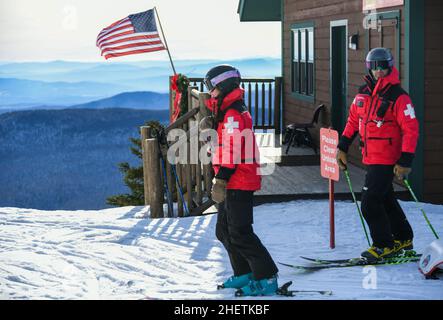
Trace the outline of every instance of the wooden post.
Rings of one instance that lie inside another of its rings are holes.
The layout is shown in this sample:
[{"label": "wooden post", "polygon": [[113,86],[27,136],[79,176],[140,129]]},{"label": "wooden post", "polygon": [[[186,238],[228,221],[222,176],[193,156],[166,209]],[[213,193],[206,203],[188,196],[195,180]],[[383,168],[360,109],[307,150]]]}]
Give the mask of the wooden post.
[{"label": "wooden post", "polygon": [[[168,197],[168,193],[171,198],[169,203],[169,201],[167,201],[167,209],[168,207],[167,217],[173,217],[173,203],[171,178],[171,174],[170,165],[167,159],[167,146],[163,146],[159,149],[162,154],[164,161],[164,169],[162,164],[161,166],[160,166],[162,182],[162,186],[165,186],[165,181],[167,186],[167,190],[163,190],[166,192],[167,197]],[[166,179],[165,177],[166,174]]]},{"label": "wooden post", "polygon": [[[209,165],[202,165],[199,157],[196,174],[197,174],[196,180],[197,188],[196,190],[197,194],[197,200],[199,205],[203,205],[203,195],[206,190],[208,184],[207,179],[211,179],[206,175],[208,175]],[[197,119],[199,123],[204,117],[209,115],[209,111],[205,105],[205,101],[210,98],[209,94],[205,93],[199,93],[198,106],[200,111],[197,115]],[[203,142],[199,142],[199,156],[200,152],[202,145],[203,147]]]},{"label": "wooden post", "polygon": [[[203,196],[204,192],[209,198],[210,194],[212,185],[212,173],[211,164],[204,164],[203,167],[203,190],[201,190],[201,195],[199,195],[199,191],[197,188],[197,198],[201,201]],[[209,115],[209,111],[205,105],[205,101],[211,97],[208,93],[200,93],[199,96],[199,106],[200,110],[198,114],[199,119],[203,119],[202,118]],[[249,99],[251,98],[249,94]],[[200,184],[201,186],[201,180],[200,182],[199,186]]]},{"label": "wooden post", "polygon": [[[183,217],[184,215],[184,211],[183,202],[180,193],[180,191],[178,183],[177,184],[176,188],[177,190],[177,199],[178,213],[178,217]],[[182,181],[182,175],[181,164],[177,164],[176,167],[177,176],[178,180],[182,186],[181,179]]]},{"label": "wooden post", "polygon": [[[183,191],[184,196],[187,191],[186,176],[186,163],[181,163],[181,174],[182,172],[181,179],[181,184]],[[184,123],[182,129],[186,132],[188,132],[187,123]],[[189,156],[189,153],[187,149],[187,156]],[[185,160],[188,161],[188,159]]]},{"label": "wooden post", "polygon": [[147,165],[147,154],[145,151],[145,146],[144,141],[149,138],[150,138],[151,130],[152,129],[148,126],[144,126],[140,127],[141,136],[142,158],[143,166],[144,188],[144,201],[145,205],[149,205],[149,175],[150,177],[149,172]]},{"label": "wooden post", "polygon": [[[167,157],[167,153],[166,151],[166,156],[164,157],[166,164],[166,171],[168,186],[169,193],[171,197],[172,206],[174,203],[174,193],[175,187],[174,189],[175,181],[172,170],[171,165],[168,160]],[[174,217],[174,208],[172,207],[168,212],[168,216],[170,217]]]},{"label": "wooden post", "polygon": [[197,164],[196,169],[196,198],[198,205],[201,205],[202,203],[202,172],[200,160],[198,160],[199,163]]},{"label": "wooden post", "polygon": [[[190,211],[193,207],[192,202],[192,190],[193,192],[192,183],[192,166],[190,162],[191,156],[190,154],[191,150],[189,141],[189,139],[186,147],[187,149],[187,163],[184,165],[185,169],[185,179],[186,189],[187,191],[185,201],[186,201],[187,209]],[[188,130],[190,130],[190,126],[188,126]]]},{"label": "wooden post", "polygon": [[281,98],[282,78],[280,77],[276,77],[275,80],[275,85],[274,92],[275,90],[274,97],[274,118],[275,134],[280,134],[281,132],[280,117],[282,111]]},{"label": "wooden post", "polygon": [[151,218],[156,218],[163,217],[163,187],[161,183],[161,172],[157,169],[160,168],[158,143],[156,138],[153,138],[144,140],[145,148],[145,155],[147,159],[146,164],[149,171],[149,175],[150,177],[148,181],[149,185],[149,199],[151,214]]}]

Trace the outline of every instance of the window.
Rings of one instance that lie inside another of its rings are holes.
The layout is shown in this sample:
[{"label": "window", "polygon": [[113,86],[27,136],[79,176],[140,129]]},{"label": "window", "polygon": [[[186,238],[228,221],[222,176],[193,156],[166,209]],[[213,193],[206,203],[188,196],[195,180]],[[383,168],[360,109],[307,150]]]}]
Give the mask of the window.
[{"label": "window", "polygon": [[296,94],[310,97],[314,97],[314,32],[313,23],[308,26],[295,26],[291,29],[292,37],[292,91]]}]

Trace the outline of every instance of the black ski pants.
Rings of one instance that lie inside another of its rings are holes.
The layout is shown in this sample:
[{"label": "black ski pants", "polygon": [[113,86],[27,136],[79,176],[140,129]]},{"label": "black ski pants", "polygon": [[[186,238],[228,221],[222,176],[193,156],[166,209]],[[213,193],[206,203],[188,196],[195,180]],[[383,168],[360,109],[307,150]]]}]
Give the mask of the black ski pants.
[{"label": "black ski pants", "polygon": [[234,190],[228,189],[227,192],[226,200],[218,205],[218,214],[216,228],[216,238],[221,241],[228,253],[231,265],[235,276],[246,274],[252,272],[255,280],[259,280],[271,277],[277,273],[278,269],[267,250],[253,231],[253,191]]},{"label": "black ski pants", "polygon": [[361,202],[362,212],[369,227],[374,246],[382,248],[394,246],[394,240],[404,240],[413,239],[413,231],[400,205],[395,197],[392,183],[394,175],[392,165],[368,165],[367,172],[363,189]]}]

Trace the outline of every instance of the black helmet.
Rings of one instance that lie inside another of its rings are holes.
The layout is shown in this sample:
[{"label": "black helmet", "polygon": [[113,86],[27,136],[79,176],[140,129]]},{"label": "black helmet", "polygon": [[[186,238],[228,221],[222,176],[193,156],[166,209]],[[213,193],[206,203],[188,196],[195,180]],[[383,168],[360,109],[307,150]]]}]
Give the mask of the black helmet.
[{"label": "black helmet", "polygon": [[369,70],[375,70],[379,68],[383,69],[387,69],[391,70],[394,65],[394,58],[390,50],[385,48],[374,48],[367,54],[366,61],[366,68]]},{"label": "black helmet", "polygon": [[203,81],[208,90],[210,91],[217,87],[221,92],[224,95],[239,87],[241,79],[240,72],[235,68],[229,65],[221,65],[214,67],[208,71]]}]

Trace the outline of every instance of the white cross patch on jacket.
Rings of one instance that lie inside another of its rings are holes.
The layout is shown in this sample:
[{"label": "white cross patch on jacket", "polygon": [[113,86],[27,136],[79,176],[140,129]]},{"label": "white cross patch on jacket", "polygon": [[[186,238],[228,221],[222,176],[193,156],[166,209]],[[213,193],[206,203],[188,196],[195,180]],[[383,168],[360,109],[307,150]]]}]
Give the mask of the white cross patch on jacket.
[{"label": "white cross patch on jacket", "polygon": [[407,106],[406,110],[404,110],[405,117],[406,116],[410,116],[412,120],[413,119],[416,118],[415,113],[415,111],[411,104],[407,104]]},{"label": "white cross patch on jacket", "polygon": [[234,129],[238,129],[239,127],[239,123],[238,121],[234,121],[234,117],[228,117],[227,121],[224,125],[227,130],[227,133],[230,134],[234,133]]}]

